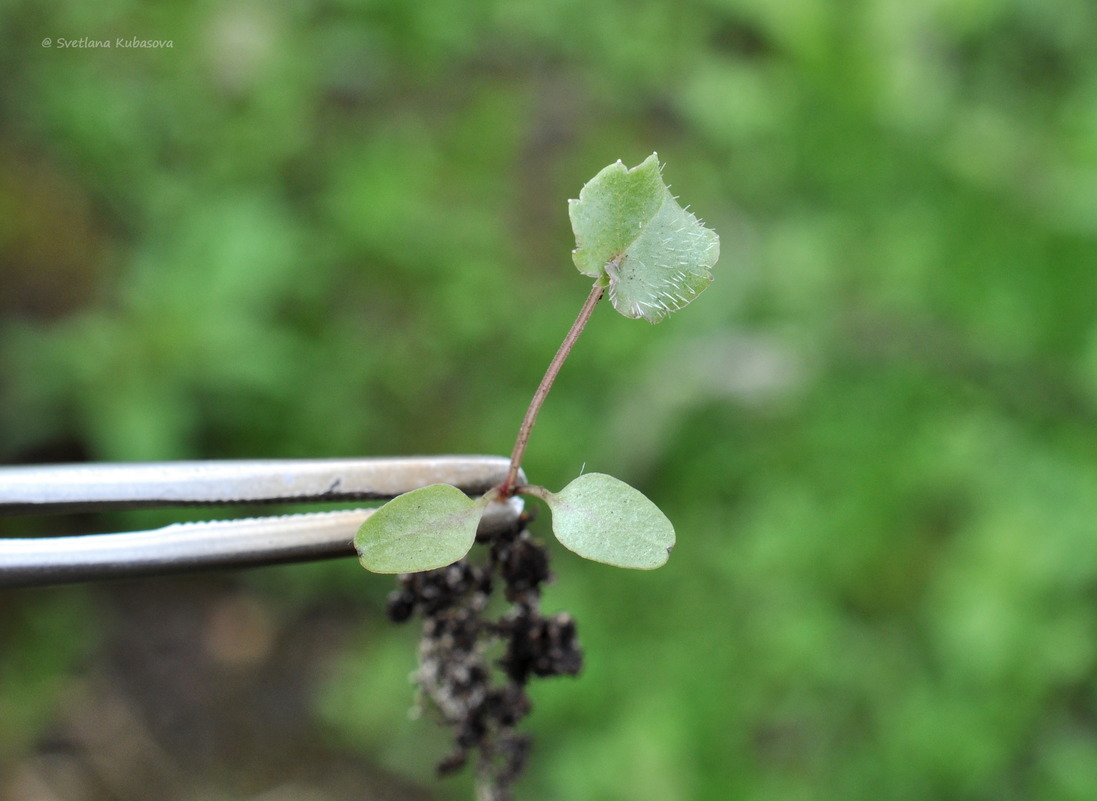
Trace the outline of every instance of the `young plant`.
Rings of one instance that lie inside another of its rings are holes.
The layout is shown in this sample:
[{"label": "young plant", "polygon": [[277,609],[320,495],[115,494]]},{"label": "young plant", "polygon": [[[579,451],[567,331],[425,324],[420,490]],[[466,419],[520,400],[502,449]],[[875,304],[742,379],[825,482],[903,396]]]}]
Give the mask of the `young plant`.
[{"label": "young plant", "polygon": [[[486,801],[510,801],[510,788],[523,770],[532,741],[516,727],[532,707],[525,687],[532,678],[579,674],[583,661],[576,623],[567,613],[543,614],[540,608],[541,587],[552,579],[548,552],[525,528],[530,516],[524,513],[511,530],[479,535],[486,552],[481,559],[464,558],[478,538],[479,521],[488,507],[518,494],[540,498],[550,507],[554,535],[568,548],[586,558],[622,567],[652,569],[665,563],[676,538],[672,524],[641,492],[601,472],[581,475],[556,494],[539,485],[519,484],[520,467],[538,412],[574,344],[604,294],[621,314],[655,323],[695,299],[713,279],[710,270],[719,256],[719,237],[678,204],[663,182],[656,154],[630,170],[619,161],[599,172],[569,205],[577,246],[572,255],[580,272],[595,279],[593,289],[538,386],[520,427],[505,480],[476,500],[450,485],[431,485],[394,498],[365,521],[354,539],[363,565],[374,572],[401,574],[387,606],[391,620],[402,623],[418,613],[423,619],[416,683],[453,734],[453,750],[437,764],[443,776],[461,769],[476,752],[477,798]],[[510,606],[496,617],[490,617],[492,595],[499,590]]]},{"label": "young plant", "polygon": [[675,542],[675,530],[665,515],[642,493],[617,479],[601,473],[583,473],[556,494],[539,485],[517,484],[520,467],[537,415],[560,369],[603,295],[625,317],[657,323],[695,299],[712,281],[711,268],[719,257],[719,237],[678,203],[662,179],[657,153],[630,170],[619,161],[604,168],[582,188],[578,199],[569,201],[569,213],[577,244],[572,256],[579,272],[595,279],[593,288],[540,383],[521,424],[505,481],[476,500],[452,486],[436,484],[395,497],[366,520],[354,539],[363,567],[377,573],[412,573],[444,567],[464,558],[475,541],[479,521],[487,506],[519,494],[540,498],[551,509],[553,533],[565,547],[586,558],[624,568],[651,569],[664,565]]}]

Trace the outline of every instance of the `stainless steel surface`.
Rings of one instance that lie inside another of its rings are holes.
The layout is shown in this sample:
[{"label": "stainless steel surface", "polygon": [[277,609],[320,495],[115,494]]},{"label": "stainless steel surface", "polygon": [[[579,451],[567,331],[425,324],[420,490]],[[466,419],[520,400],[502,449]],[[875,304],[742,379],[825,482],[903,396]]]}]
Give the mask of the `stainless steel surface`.
[{"label": "stainless steel surface", "polygon": [[40,514],[58,512],[186,505],[237,504],[264,502],[311,502],[386,499],[432,483],[449,483],[472,495],[481,494],[504,480],[509,460],[492,456],[438,456],[364,459],[267,460],[66,465],[0,467],[0,514]]},{"label": "stainless steel surface", "polygon": [[[113,534],[0,540],[0,588],[15,588],[176,573],[208,569],[249,567],[286,562],[300,562],[356,555],[353,539],[358,527],[375,510],[359,509],[252,519],[176,524],[153,530]],[[511,498],[506,502],[489,505],[479,527],[482,533],[501,531],[515,523],[524,506],[520,498]]]},{"label": "stainless steel surface", "polygon": [[[45,514],[61,512],[219,504],[336,502],[365,499],[386,499],[432,483],[449,483],[474,496],[482,494],[504,480],[510,461],[499,456],[441,456],[365,459],[274,460],[63,465],[0,468],[0,514]],[[172,525],[150,531],[41,538],[0,539],[0,588],[22,587],[329,558],[354,555],[353,537],[372,509],[354,510]],[[481,524],[481,531],[497,531],[514,524],[524,508],[520,499],[490,505]]]}]

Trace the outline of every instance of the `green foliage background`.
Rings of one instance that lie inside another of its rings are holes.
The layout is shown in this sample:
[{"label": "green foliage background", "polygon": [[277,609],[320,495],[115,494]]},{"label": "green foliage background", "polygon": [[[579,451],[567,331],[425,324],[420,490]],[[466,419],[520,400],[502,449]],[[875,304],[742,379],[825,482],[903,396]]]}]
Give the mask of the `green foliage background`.
[{"label": "green foliage background", "polygon": [[[558,489],[586,466],[640,486],[676,523],[679,543],[667,567],[642,575],[583,562],[555,545],[557,577],[546,604],[575,614],[589,659],[584,675],[535,689],[537,752],[520,797],[586,799],[1092,799],[1097,792],[1097,6],[1087,0],[558,2],[438,0],[45,4],[8,0],[0,5],[0,461],[290,457],[432,453],[507,453],[529,395],[589,288],[571,264],[566,201],[601,167],[619,157],[632,166],[657,149],[675,193],[723,237],[715,284],[690,309],[655,328],[599,309],[548,400],[525,462],[530,479]],[[348,561],[239,576],[258,601],[281,611],[340,597],[361,622],[312,691],[318,729],[331,747],[419,780],[437,798],[465,797],[467,785],[430,783],[431,764],[445,749],[428,724],[407,722],[414,635],[382,620],[387,581]],[[0,780],[30,757],[64,708],[65,688],[94,665],[102,626],[90,588],[0,594]],[[172,49],[60,48],[59,39],[132,39],[172,39]],[[50,530],[50,521],[5,522],[5,535]]]}]

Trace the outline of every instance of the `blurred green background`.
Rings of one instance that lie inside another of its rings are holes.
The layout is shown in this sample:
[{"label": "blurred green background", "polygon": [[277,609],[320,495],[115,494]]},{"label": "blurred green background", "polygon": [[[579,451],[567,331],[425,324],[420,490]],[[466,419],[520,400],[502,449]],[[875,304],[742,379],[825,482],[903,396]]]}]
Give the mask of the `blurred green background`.
[{"label": "blurred green background", "polygon": [[[1097,793],[1097,6],[1089,0],[687,0],[655,2],[487,0],[132,3],[0,2],[0,462],[508,452],[530,393],[589,288],[571,265],[566,201],[603,165],[659,152],[671,188],[723,237],[716,282],[699,301],[657,328],[599,309],[547,402],[524,464],[532,480],[558,489],[585,466],[640,486],[677,524],[679,543],[667,567],[646,575],[587,563],[558,548],[546,606],[575,614],[588,658],[583,676],[534,687],[536,751],[520,799],[873,799],[1093,799]],[[429,720],[410,721],[416,632],[383,619],[388,581],[345,561],[234,574],[0,593],[0,799],[467,799],[468,778],[434,783],[431,768],[448,746]],[[117,519],[3,520],[0,536],[104,529]],[[172,41],[171,49],[113,47],[131,38]],[[111,49],[60,46],[80,38],[111,41]]]}]

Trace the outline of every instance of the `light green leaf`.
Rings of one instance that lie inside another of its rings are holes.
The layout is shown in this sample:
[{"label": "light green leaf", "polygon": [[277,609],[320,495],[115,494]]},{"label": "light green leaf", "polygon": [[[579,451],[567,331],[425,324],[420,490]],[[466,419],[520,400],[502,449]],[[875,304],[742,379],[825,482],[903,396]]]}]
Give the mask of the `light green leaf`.
[{"label": "light green leaf", "polygon": [[583,557],[619,567],[642,569],[654,569],[665,563],[675,542],[674,528],[667,517],[642,493],[617,479],[601,473],[587,473],[574,480],[558,493],[544,492],[539,494],[551,508],[553,531],[563,545]]},{"label": "light green leaf", "polygon": [[646,319],[654,324],[695,299],[713,280],[711,269],[719,257],[719,236],[678,204],[663,181],[657,154],[653,154],[638,166],[628,169],[619,161],[603,169],[581,189],[579,199],[569,201],[569,212],[577,244],[572,256],[579,271],[608,285],[608,296],[614,307],[626,317]]},{"label": "light green leaf", "polygon": [[448,565],[464,557],[473,545],[481,516],[491,497],[491,493],[477,500],[471,499],[455,487],[444,484],[435,484],[400,495],[375,511],[361,526],[354,539],[361,563],[366,569],[379,573],[399,573],[425,571]]}]

